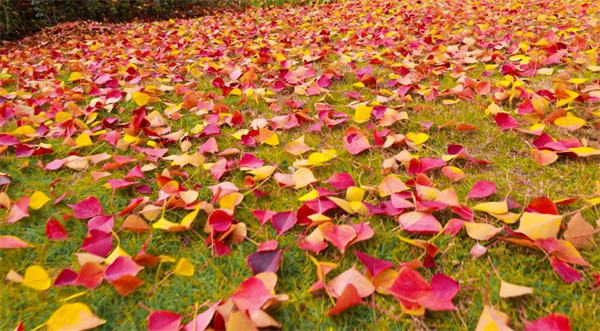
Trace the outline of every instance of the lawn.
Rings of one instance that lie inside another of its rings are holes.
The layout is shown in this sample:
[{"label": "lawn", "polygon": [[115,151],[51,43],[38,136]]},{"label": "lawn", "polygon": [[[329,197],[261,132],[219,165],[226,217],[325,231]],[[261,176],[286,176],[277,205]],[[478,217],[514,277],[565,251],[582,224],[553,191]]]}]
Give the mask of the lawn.
[{"label": "lawn", "polygon": [[[400,1],[371,0],[309,5],[254,7],[186,20],[117,24],[68,23],[50,31],[0,48],[0,218],[1,329],[66,328],[62,306],[80,302],[101,320],[85,317],[73,328],[178,330],[206,310],[201,327],[241,329],[260,327],[291,329],[498,330],[518,329],[551,330],[544,322],[556,322],[555,330],[564,330],[567,317],[572,330],[600,330],[600,250],[598,243],[600,192],[600,1]],[[500,290],[501,282],[527,287],[508,294]],[[334,266],[317,291],[310,288],[321,279],[320,271]],[[365,265],[363,252],[375,259]]]}]

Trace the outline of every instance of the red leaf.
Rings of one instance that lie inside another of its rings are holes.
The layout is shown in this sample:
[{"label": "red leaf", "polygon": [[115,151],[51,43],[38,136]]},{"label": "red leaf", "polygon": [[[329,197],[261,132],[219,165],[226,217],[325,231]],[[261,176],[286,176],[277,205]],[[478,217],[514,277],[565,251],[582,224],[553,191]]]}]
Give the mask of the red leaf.
[{"label": "red leaf", "polygon": [[578,271],[559,259],[554,256],[550,256],[550,263],[553,268],[563,280],[567,283],[579,282],[584,278]]},{"label": "red leaf", "polygon": [[47,221],[45,231],[46,235],[49,239],[54,241],[67,240],[68,236],[63,225],[57,220],[51,219]]},{"label": "red leaf", "polygon": [[217,209],[212,211],[208,218],[208,223],[212,228],[213,230],[221,232],[227,231],[230,227],[233,221],[233,216],[230,212],[221,209]]},{"label": "red leaf", "polygon": [[119,295],[123,297],[128,295],[134,291],[145,282],[135,276],[131,275],[125,275],[111,282],[111,283]]},{"label": "red leaf", "polygon": [[92,289],[100,285],[103,279],[105,272],[105,268],[98,263],[94,262],[86,262],[82,267],[74,283],[77,285],[82,285],[88,288],[88,289]]},{"label": "red leaf", "polygon": [[567,316],[560,314],[551,314],[547,316],[539,319],[533,322],[524,321],[526,331],[570,331],[571,329],[569,318]]},{"label": "red leaf", "polygon": [[67,269],[62,270],[55,280],[54,285],[55,286],[64,286],[73,285],[75,282],[78,276],[78,274],[74,271],[70,269],[66,268]]},{"label": "red leaf", "polygon": [[339,297],[334,306],[327,314],[327,316],[331,316],[336,315],[342,312],[347,309],[359,304],[363,301],[362,300],[355,286],[351,284],[347,284],[342,293]]},{"label": "red leaf", "polygon": [[495,115],[494,119],[496,123],[500,128],[503,132],[503,130],[508,130],[513,129],[519,126],[519,124],[516,119],[515,119],[506,113],[499,113]]},{"label": "red leaf", "polygon": [[558,211],[556,205],[552,200],[545,196],[541,196],[531,201],[527,208],[531,211],[543,214],[547,214],[558,215]]}]

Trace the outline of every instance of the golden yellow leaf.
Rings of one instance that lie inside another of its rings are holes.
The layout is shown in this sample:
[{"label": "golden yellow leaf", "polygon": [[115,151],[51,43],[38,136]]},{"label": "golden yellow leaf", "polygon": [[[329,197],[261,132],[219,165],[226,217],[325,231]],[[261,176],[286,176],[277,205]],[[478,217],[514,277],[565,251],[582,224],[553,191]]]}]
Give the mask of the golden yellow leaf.
[{"label": "golden yellow leaf", "polygon": [[273,173],[276,169],[276,167],[272,166],[263,166],[252,170],[248,172],[249,174],[254,175],[254,180],[260,181],[265,179],[272,175]]},{"label": "golden yellow leaf", "polygon": [[365,190],[355,186],[352,186],[347,189],[346,194],[346,200],[350,202],[360,202],[364,199]]},{"label": "golden yellow leaf", "polygon": [[107,321],[102,319],[101,319],[94,314],[87,305],[80,303],[70,303],[62,306],[56,311],[51,316],[46,323],[47,331],[75,331],[91,329],[103,324]]},{"label": "golden yellow leaf", "polygon": [[174,270],[174,273],[182,276],[189,277],[193,276],[195,272],[195,269],[193,265],[185,258],[180,258]]},{"label": "golden yellow leaf", "polygon": [[580,118],[576,117],[572,114],[567,112],[567,116],[562,117],[558,118],[554,121],[554,124],[558,126],[566,129],[572,131],[576,130],[582,127],[586,124],[586,121]]},{"label": "golden yellow leaf", "polygon": [[40,191],[35,191],[30,198],[29,204],[29,208],[36,210],[40,209],[41,208],[50,200],[44,193]]},{"label": "golden yellow leaf", "polygon": [[147,104],[149,102],[150,98],[150,96],[142,92],[138,92],[133,92],[132,97],[133,101],[139,106],[143,106]]},{"label": "golden yellow leaf", "polygon": [[38,291],[42,291],[46,290],[50,287],[52,283],[50,278],[46,271],[40,266],[34,265],[27,268],[22,282],[22,285],[32,288]]},{"label": "golden yellow leaf", "polygon": [[574,148],[571,148],[568,150],[574,153],[578,156],[583,157],[595,155],[600,155],[600,150],[592,148],[593,147],[578,147]]},{"label": "golden yellow leaf", "polygon": [[75,142],[77,147],[83,147],[92,145],[93,143],[89,135],[84,133],[78,136]]},{"label": "golden yellow leaf", "polygon": [[76,81],[81,79],[85,76],[80,72],[71,72],[70,77],[69,75],[68,81],[73,82],[71,81]]},{"label": "golden yellow leaf", "polygon": [[365,105],[361,104],[357,106],[355,114],[353,120],[358,123],[362,123],[367,122],[370,118],[373,108],[374,107],[369,107]]},{"label": "golden yellow leaf", "polygon": [[427,141],[429,139],[429,135],[425,133],[416,133],[410,132],[406,134],[407,138],[411,140],[415,145],[420,145]]}]

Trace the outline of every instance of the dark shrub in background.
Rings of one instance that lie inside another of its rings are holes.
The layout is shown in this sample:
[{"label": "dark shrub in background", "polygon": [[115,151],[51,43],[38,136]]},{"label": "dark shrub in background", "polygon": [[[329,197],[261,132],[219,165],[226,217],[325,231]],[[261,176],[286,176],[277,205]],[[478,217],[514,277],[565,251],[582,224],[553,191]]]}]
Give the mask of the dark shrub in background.
[{"label": "dark shrub in background", "polygon": [[80,20],[90,20],[110,23],[131,21],[135,19],[140,20],[147,20],[166,19],[178,17],[198,17],[218,8],[239,8],[251,5],[265,6],[272,5],[281,5],[285,3],[297,4],[320,3],[326,3],[332,0],[0,0],[0,40],[15,40],[32,33],[59,23]]}]

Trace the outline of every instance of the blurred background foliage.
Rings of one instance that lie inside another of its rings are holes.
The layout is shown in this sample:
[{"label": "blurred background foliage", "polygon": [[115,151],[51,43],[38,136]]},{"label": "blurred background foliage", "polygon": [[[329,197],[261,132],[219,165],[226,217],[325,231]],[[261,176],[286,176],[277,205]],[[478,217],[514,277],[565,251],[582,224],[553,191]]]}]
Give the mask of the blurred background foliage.
[{"label": "blurred background foliage", "polygon": [[44,28],[53,26],[60,23],[81,20],[90,20],[98,22],[116,23],[137,20],[160,20],[174,18],[186,18],[202,16],[217,10],[227,9],[234,10],[242,9],[247,6],[307,5],[319,4],[332,2],[334,0],[0,0],[0,40],[16,40],[36,32]]}]

